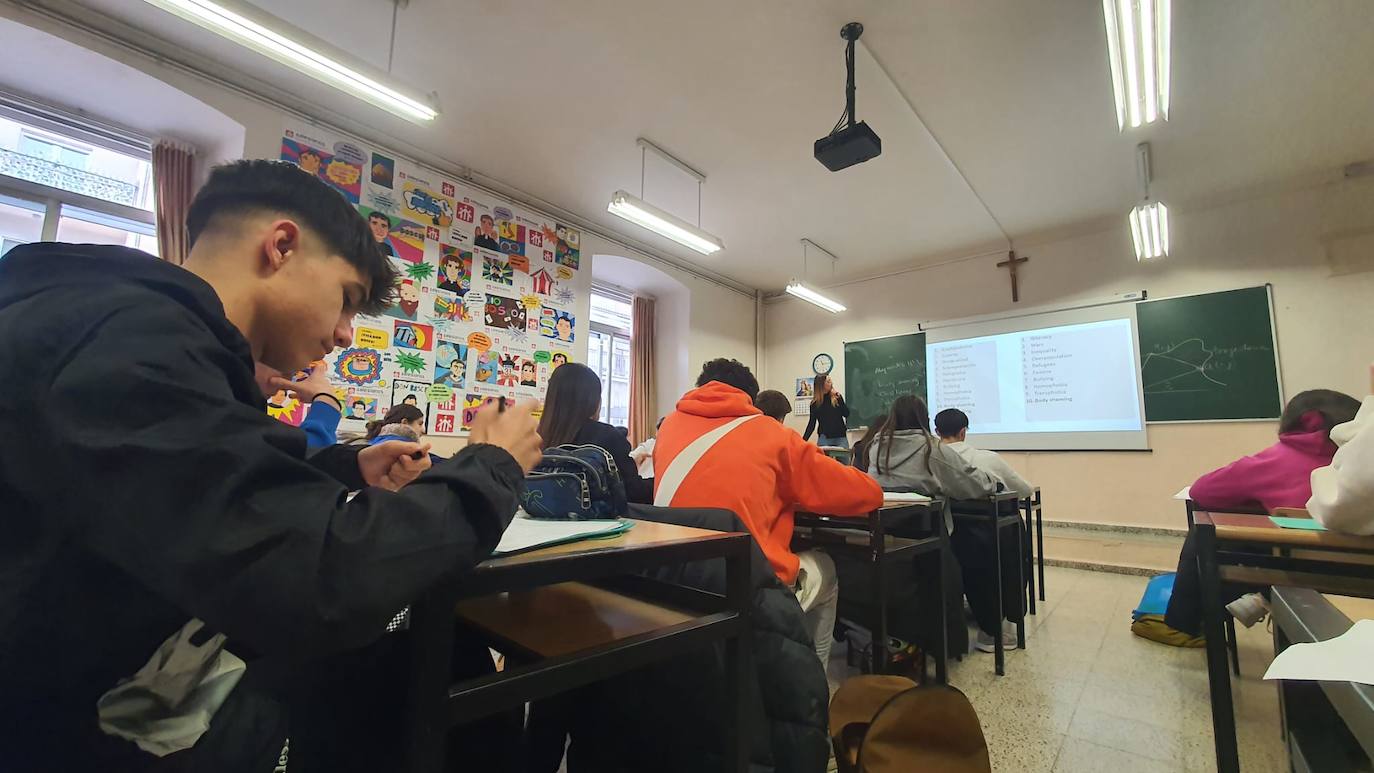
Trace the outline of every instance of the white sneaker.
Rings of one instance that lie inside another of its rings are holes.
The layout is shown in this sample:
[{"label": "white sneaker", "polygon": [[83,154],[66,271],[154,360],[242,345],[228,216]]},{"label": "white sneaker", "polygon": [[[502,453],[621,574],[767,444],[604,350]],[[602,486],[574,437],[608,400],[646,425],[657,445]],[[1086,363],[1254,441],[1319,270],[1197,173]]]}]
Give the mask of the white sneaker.
[{"label": "white sneaker", "polygon": [[[980,630],[977,635],[974,647],[980,651],[991,653],[995,652],[995,642],[992,636],[985,633]],[[1013,650],[1017,649],[1017,639],[1014,627],[1009,630],[1004,623],[1004,629],[1002,634],[1002,638],[1004,650]]]},{"label": "white sneaker", "polygon": [[1250,593],[1225,606],[1227,611],[1239,622],[1248,628],[1265,619],[1269,610],[1268,604],[1262,595],[1258,593]]}]

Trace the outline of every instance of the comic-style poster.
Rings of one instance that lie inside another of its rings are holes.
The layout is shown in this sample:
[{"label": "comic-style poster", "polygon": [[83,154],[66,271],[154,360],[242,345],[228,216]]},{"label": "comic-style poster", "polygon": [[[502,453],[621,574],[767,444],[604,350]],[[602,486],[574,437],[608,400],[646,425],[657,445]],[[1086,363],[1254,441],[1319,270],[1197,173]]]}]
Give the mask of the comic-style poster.
[{"label": "comic-style poster", "polygon": [[283,389],[268,397],[266,405],[268,415],[284,423],[294,426],[299,426],[305,418],[307,410],[295,394]]},{"label": "comic-style poster", "polygon": [[499,329],[525,331],[527,327],[527,309],[518,299],[488,293],[486,297],[486,301],[484,309],[484,320],[487,327]]},{"label": "comic-style poster", "polygon": [[463,400],[462,421],[461,427],[464,431],[470,429],[473,421],[480,410],[485,407],[494,403],[498,400],[504,399],[508,407],[514,405],[515,401],[509,398],[494,397],[477,394],[466,394]]},{"label": "comic-style poster", "polygon": [[346,142],[335,142],[331,150],[326,142],[289,129],[284,132],[280,156],[281,160],[288,161],[324,181],[344,195],[355,206],[360,200],[362,178],[363,152],[354,145]]},{"label": "comic-style poster", "polygon": [[454,294],[461,299],[471,288],[473,253],[447,244],[440,244],[440,253],[436,283],[437,288]]},{"label": "comic-style poster", "polygon": [[558,223],[556,231],[557,240],[556,247],[556,259],[559,264],[575,270],[580,269],[580,230]]},{"label": "comic-style poster", "polygon": [[436,361],[433,382],[460,391],[466,388],[467,382],[467,366],[468,346],[456,342],[440,339],[436,352]]},{"label": "comic-style poster", "polygon": [[539,332],[542,337],[569,344],[574,343],[575,329],[576,325],[574,316],[569,312],[556,309],[544,308],[541,311],[539,326]]},{"label": "comic-style poster", "polygon": [[[344,194],[361,215],[373,240],[391,260],[398,278],[390,308],[377,314],[355,316],[351,344],[327,357],[329,378],[344,406],[343,432],[355,432],[403,400],[427,409],[429,430],[438,434],[462,434],[469,394],[477,403],[497,397],[542,397],[550,374],[561,364],[585,357],[585,341],[574,341],[576,322],[589,312],[590,271],[580,271],[580,234],[551,218],[516,204],[498,202],[484,192],[379,147],[289,119],[283,127],[281,154]],[[294,424],[309,407],[292,405],[289,392],[272,396],[271,411]]]},{"label": "comic-style poster", "polygon": [[418,408],[428,417],[430,407],[427,398],[427,391],[430,386],[428,382],[410,381],[395,378],[392,382],[390,407],[401,405],[410,405]]},{"label": "comic-style poster", "polygon": [[423,227],[384,210],[367,206],[359,206],[359,211],[367,220],[370,232],[384,255],[412,264],[423,262],[424,252],[425,231]]}]

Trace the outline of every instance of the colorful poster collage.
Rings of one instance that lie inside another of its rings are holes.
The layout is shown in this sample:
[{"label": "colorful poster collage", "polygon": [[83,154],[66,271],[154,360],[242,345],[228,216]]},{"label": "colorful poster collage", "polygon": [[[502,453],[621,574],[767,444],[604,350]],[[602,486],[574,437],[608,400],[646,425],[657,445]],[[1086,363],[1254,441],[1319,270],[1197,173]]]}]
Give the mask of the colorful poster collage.
[{"label": "colorful poster collage", "polygon": [[513,207],[456,180],[450,180],[410,162],[309,125],[289,125],[282,134],[281,159],[294,162],[340,191],[367,218],[370,231],[401,277],[394,304],[381,315],[356,317],[352,346],[334,351],[327,360],[330,376],[345,407],[341,431],[361,431],[367,421],[381,418],[393,405],[410,402],[426,413],[429,435],[465,435],[477,410],[494,399],[543,398],[551,372],[565,362],[584,360],[591,277],[582,260],[579,231],[534,212]]}]

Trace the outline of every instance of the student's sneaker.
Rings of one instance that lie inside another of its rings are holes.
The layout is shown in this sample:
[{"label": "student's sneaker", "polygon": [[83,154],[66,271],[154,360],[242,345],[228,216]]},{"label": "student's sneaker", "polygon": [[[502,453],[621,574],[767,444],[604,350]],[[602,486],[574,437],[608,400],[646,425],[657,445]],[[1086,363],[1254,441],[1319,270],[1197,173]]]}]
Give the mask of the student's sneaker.
[{"label": "student's sneaker", "polygon": [[1205,638],[1184,632],[1168,626],[1161,615],[1143,615],[1132,623],[1131,630],[1135,635],[1152,641],[1170,646],[1185,648],[1199,648],[1205,646]]},{"label": "student's sneaker", "polygon": [[1227,611],[1239,622],[1248,628],[1265,619],[1269,610],[1268,603],[1260,593],[1249,593],[1225,606]]},{"label": "student's sneaker", "polygon": [[[977,635],[974,647],[980,651],[990,653],[995,652],[995,642],[992,636],[980,630]],[[1009,623],[1004,623],[1002,637],[1004,650],[1012,650],[1017,649],[1017,638],[1014,626]]]}]

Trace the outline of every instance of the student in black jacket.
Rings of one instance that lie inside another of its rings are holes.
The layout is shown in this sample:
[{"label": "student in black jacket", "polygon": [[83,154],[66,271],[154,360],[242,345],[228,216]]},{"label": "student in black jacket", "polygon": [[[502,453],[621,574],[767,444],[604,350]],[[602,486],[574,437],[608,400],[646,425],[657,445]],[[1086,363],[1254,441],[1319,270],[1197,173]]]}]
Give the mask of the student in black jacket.
[{"label": "student in black jacket", "polygon": [[[422,443],[387,443],[364,448],[334,445],[306,459],[305,434],[266,415],[254,361],[288,374],[350,342],[353,316],[387,307],[395,278],[359,213],[325,183],[287,163],[246,161],[216,168],[189,210],[190,253],[183,268],[125,247],[40,243],[16,247],[0,263],[0,370],[11,375],[0,397],[0,762],[6,772],[158,769],[158,759],[99,729],[96,699],[143,666],[166,639],[194,617],[227,636],[232,650],[249,662],[246,683],[260,658],[311,670],[334,654],[379,641],[390,618],[428,587],[489,555],[516,509],[524,473],[541,457],[530,406],[479,416],[468,449],[431,468]],[[340,734],[330,741],[341,753],[379,739]],[[216,757],[188,767],[206,772],[226,764]]]},{"label": "student in black jacket", "polygon": [[802,438],[809,441],[813,432],[819,427],[818,441],[820,446],[849,448],[845,419],[849,416],[849,409],[839,391],[835,389],[829,377],[825,375],[816,375],[814,382],[813,393],[808,424]]},{"label": "student in black jacket", "polygon": [[538,427],[545,448],[568,444],[598,446],[611,454],[619,470],[629,503],[651,504],[653,499],[653,480],[639,477],[637,466],[630,457],[631,450],[625,431],[598,420],[601,401],[601,381],[594,371],[578,362],[559,366],[549,378],[543,413]]}]

